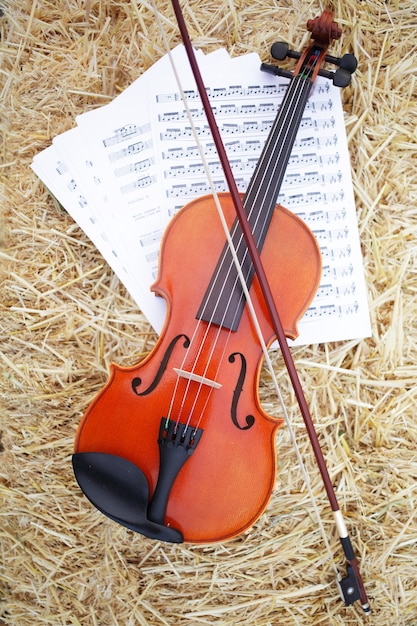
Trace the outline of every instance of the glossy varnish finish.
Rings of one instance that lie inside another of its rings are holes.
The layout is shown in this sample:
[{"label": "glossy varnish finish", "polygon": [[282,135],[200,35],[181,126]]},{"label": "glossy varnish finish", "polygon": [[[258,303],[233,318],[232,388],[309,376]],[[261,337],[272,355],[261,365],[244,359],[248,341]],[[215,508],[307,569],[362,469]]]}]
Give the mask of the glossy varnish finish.
[{"label": "glossy varnish finish", "polygon": [[[275,434],[282,421],[268,416],[259,405],[258,392],[262,353],[250,314],[245,306],[237,332],[197,319],[196,314],[200,306],[224,245],[225,237],[213,199],[208,196],[195,201],[183,208],[172,221],[165,234],[161,251],[160,274],[153,290],[166,299],[168,310],[165,327],[152,353],[138,365],[127,369],[112,365],[111,378],[88,409],[78,429],[74,452],[103,452],[120,456],[136,464],[145,473],[152,495],[159,470],[158,432],[161,418],[166,417],[204,429],[200,442],[177,476],[169,496],[165,523],[180,530],[187,542],[219,541],[235,536],[253,524],[267,505],[275,480]],[[317,243],[304,223],[287,210],[278,207],[274,211],[263,248],[262,256],[286,333],[290,337],[297,336],[296,324],[307,308],[318,286],[321,267]],[[270,343],[274,336],[255,276],[250,291],[266,343]],[[203,384],[180,377],[177,388],[178,375],[173,368],[193,372],[220,385]],[[230,227],[236,215],[229,194],[220,194],[221,202]]]}]

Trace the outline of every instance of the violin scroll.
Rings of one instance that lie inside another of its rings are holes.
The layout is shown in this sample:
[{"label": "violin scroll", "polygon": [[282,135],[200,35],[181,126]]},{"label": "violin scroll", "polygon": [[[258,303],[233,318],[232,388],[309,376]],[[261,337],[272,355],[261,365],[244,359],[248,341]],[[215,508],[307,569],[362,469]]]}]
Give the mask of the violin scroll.
[{"label": "violin scroll", "polygon": [[321,15],[312,19],[307,21],[307,30],[312,33],[311,37],[318,43],[321,43],[327,46],[332,40],[341,38],[342,31],[338,26],[336,22],[333,21],[333,13],[330,11],[324,11]]}]

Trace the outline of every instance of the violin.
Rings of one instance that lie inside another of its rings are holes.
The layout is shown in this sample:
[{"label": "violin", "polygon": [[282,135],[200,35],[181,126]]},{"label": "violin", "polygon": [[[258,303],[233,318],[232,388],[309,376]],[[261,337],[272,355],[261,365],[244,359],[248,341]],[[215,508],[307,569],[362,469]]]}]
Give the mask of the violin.
[{"label": "violin", "polygon": [[[185,205],[169,223],[161,244],[158,277],[151,290],[166,300],[167,312],[164,328],[153,350],[142,362],[128,368],[112,364],[109,380],[90,404],[77,430],[72,463],[79,486],[95,507],[114,521],[149,538],[170,542],[206,543],[224,541],[238,535],[253,525],[267,506],[275,483],[276,467],[275,434],[284,421],[268,415],[260,405],[258,389],[264,354],[261,343],[268,346],[277,339],[283,349],[283,338],[296,338],[298,324],[317,291],[321,275],[320,249],[312,233],[302,220],[276,202],[308,97],[318,75],[324,75],[340,87],[348,84],[357,62],[350,54],[339,60],[327,55],[328,44],[342,34],[328,11],[306,24],[313,41],[303,53],[290,52],[286,44],[274,44],[271,55],[280,60],[290,55],[298,61],[292,73],[264,63],[261,69],[286,76],[291,80],[245,194],[238,194],[232,182],[227,193],[204,196]],[[341,589],[355,586],[355,594],[345,602],[360,598],[365,611],[367,602],[355,560],[345,536],[341,544],[349,551],[350,572]],[[226,238],[216,205],[219,201],[228,231]],[[321,67],[326,62],[337,63],[338,69],[332,73]],[[330,499],[340,527],[337,503]],[[205,90],[199,89],[204,104]],[[174,6],[181,30],[183,25]],[[212,112],[205,106],[209,121]]]}]

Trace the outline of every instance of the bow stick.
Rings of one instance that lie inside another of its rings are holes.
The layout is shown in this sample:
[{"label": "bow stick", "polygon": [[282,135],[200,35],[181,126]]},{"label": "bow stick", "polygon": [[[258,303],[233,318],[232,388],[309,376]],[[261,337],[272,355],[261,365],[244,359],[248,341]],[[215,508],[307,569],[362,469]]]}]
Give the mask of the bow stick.
[{"label": "bow stick", "polygon": [[359,569],[356,557],[333,487],[309,409],[283,329],[278,312],[275,306],[271,290],[235,181],[223,144],[196,59],[180,5],[178,0],[172,0],[172,4],[190,65],[193,73],[207,119],[225,176],[239,222],[261,289],[268,311],[297,400],[313,450],[331,508],[341,543],[347,562],[347,576],[344,578],[337,572],[337,581],[340,593],[346,605],[353,604],[356,600],[360,600],[364,613],[370,613],[370,606]]}]

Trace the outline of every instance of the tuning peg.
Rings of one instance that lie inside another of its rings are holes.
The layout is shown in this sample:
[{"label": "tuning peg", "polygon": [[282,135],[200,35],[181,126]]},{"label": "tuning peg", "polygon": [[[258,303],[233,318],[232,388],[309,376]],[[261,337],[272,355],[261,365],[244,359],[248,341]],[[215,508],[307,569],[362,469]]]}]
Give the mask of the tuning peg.
[{"label": "tuning peg", "polygon": [[[330,55],[325,55],[324,61],[335,65],[351,74],[357,69],[357,60],[353,54],[345,54],[340,58]],[[290,49],[288,43],[284,42],[275,42],[271,48],[271,54],[274,59],[283,61],[286,57],[290,58],[298,59],[301,57],[301,53]]]},{"label": "tuning peg", "polygon": [[355,72],[357,68],[358,63],[356,57],[352,54],[346,54],[340,59],[339,63],[339,67],[344,70],[345,70],[351,74]]},{"label": "tuning peg", "polygon": [[351,74],[348,70],[340,68],[338,68],[333,74],[332,78],[333,84],[337,87],[343,88],[348,86],[350,84],[351,80]]},{"label": "tuning peg", "polygon": [[330,80],[331,80],[336,87],[343,88],[349,85],[351,81],[351,73],[345,69],[339,68],[335,71],[330,71],[322,69],[317,73],[321,76]]},{"label": "tuning peg", "polygon": [[282,69],[276,66],[270,64],[262,63],[261,66],[260,70],[274,75],[283,77],[291,79],[293,77],[293,73],[290,71]]},{"label": "tuning peg", "polygon": [[277,60],[283,60],[288,57],[291,58],[300,59],[301,53],[295,51],[290,49],[288,43],[284,42],[275,42],[271,48],[271,55]]},{"label": "tuning peg", "polygon": [[357,60],[355,56],[351,54],[345,54],[340,58],[329,55],[325,55],[325,62],[333,64],[338,66],[342,69],[345,70],[351,74],[357,69]]}]

